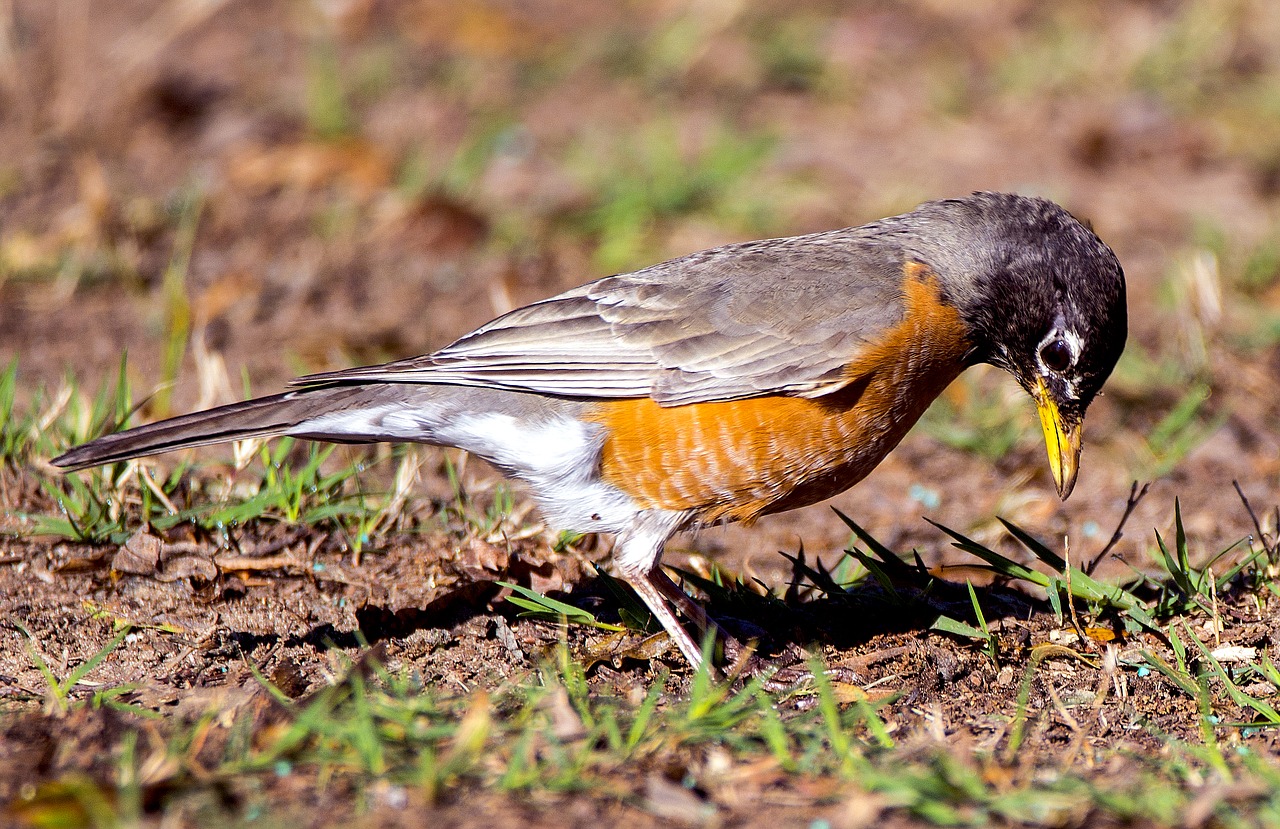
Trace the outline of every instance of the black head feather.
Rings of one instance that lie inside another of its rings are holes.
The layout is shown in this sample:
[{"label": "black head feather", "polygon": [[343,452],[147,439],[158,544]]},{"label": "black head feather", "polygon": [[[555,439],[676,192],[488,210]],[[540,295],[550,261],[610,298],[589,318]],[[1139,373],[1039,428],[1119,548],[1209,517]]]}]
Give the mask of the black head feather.
[{"label": "black head feather", "polygon": [[1114,252],[1091,230],[1058,205],[1045,199],[998,193],[976,193],[970,197],[928,203],[900,218],[912,226],[910,253],[939,272],[947,298],[959,311],[973,334],[972,362],[987,362],[1009,371],[1029,391],[1042,379],[1065,419],[1078,423],[1118,361],[1128,336],[1124,272]]}]

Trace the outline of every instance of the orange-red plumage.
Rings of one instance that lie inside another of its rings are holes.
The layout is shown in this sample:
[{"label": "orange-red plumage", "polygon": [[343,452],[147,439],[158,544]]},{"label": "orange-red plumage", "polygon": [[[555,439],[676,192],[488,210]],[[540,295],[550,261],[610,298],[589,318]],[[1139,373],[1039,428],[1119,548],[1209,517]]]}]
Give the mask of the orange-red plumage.
[{"label": "orange-red plumage", "polygon": [[760,516],[817,502],[841,491],[863,478],[901,439],[936,395],[960,373],[969,344],[963,323],[954,308],[942,302],[937,278],[920,265],[907,267],[903,288],[904,320],[862,351],[861,359],[846,368],[847,385],[819,397],[766,396],[741,400],[663,407],[649,398],[600,402],[590,418],[607,428],[601,458],[601,477],[647,508],[693,511],[700,522],[751,521]]}]

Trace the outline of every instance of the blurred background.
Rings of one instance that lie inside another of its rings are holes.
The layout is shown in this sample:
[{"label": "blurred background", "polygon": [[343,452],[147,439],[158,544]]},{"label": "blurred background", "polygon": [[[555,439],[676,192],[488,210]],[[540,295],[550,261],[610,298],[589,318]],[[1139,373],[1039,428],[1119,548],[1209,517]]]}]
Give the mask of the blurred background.
[{"label": "blurred background", "polygon": [[[1126,356],[1089,419],[1081,480],[1069,504],[1056,501],[1032,404],[1005,375],[975,370],[958,382],[869,481],[834,502],[891,545],[939,557],[947,546],[920,515],[993,540],[1002,514],[1047,537],[1071,534],[1073,554],[1094,555],[1111,535],[1134,480],[1155,482],[1118,549],[1138,568],[1181,499],[1194,551],[1207,557],[1252,528],[1231,482],[1238,479],[1259,512],[1276,504],[1280,312],[1280,4],[1263,0],[809,2],[726,0],[596,3],[561,0],[0,0],[0,363],[18,359],[21,399],[63,384],[69,372],[89,390],[110,379],[125,349],[136,392],[159,390],[142,414],[150,417],[274,390],[293,374],[428,352],[505,310],[601,276],[722,243],[853,225],[977,189],[1013,190],[1053,198],[1093,225],[1124,262],[1130,285],[1131,336]],[[685,543],[689,550],[726,555],[754,573],[785,564],[773,551],[805,545],[826,559],[839,553],[848,533],[828,509],[771,518],[756,530],[710,530]]]}]

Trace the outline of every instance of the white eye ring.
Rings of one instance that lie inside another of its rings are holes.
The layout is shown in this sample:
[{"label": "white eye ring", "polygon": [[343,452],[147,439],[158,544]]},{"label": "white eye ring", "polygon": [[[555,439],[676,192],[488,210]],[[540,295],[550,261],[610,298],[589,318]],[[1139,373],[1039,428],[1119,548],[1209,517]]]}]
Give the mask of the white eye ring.
[{"label": "white eye ring", "polygon": [[1075,365],[1083,349],[1083,342],[1080,336],[1074,331],[1068,328],[1063,313],[1058,313],[1047,333],[1040,341],[1036,347],[1036,357],[1042,369],[1046,367],[1040,355],[1048,345],[1056,341],[1060,341],[1066,344],[1070,352],[1070,359],[1068,367]]},{"label": "white eye ring", "polygon": [[[1063,321],[1060,317],[1051,329],[1036,347],[1035,358],[1042,376],[1061,375],[1076,365],[1083,350],[1084,344],[1080,336],[1074,332],[1064,327]],[[1054,342],[1060,342],[1065,344],[1069,352],[1069,361],[1063,369],[1052,368],[1045,363],[1044,350]],[[1066,391],[1069,396],[1077,397],[1076,378],[1064,378],[1066,382]]]},{"label": "white eye ring", "polygon": [[1066,341],[1061,338],[1054,338],[1040,348],[1038,355],[1040,363],[1049,370],[1058,373],[1064,372],[1074,364],[1074,355]]}]

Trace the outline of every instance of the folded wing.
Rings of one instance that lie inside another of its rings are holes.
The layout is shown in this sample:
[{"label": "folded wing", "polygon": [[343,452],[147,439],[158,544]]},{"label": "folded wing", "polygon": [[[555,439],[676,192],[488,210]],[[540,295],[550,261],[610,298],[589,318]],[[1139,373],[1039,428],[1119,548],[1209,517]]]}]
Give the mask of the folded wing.
[{"label": "folded wing", "polygon": [[664,405],[740,399],[770,394],[821,396],[851,382],[844,370],[866,344],[902,319],[901,257],[896,251],[856,242],[858,231],[845,230],[786,239],[731,245],[673,260],[633,273],[608,277],[506,314],[433,354],[384,364],[302,377],[294,385],[383,382],[466,385],[524,391],[575,398],[629,398],[649,396]]}]

